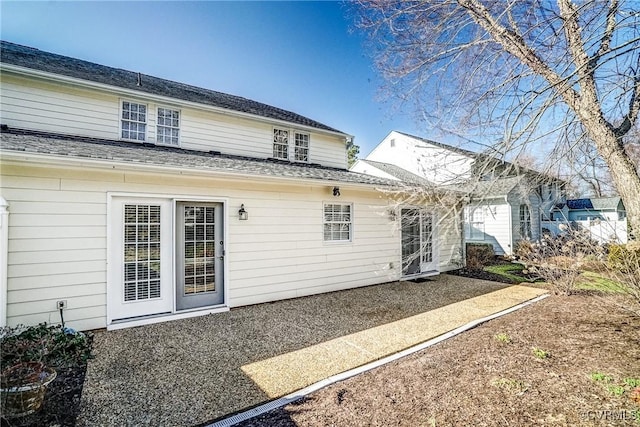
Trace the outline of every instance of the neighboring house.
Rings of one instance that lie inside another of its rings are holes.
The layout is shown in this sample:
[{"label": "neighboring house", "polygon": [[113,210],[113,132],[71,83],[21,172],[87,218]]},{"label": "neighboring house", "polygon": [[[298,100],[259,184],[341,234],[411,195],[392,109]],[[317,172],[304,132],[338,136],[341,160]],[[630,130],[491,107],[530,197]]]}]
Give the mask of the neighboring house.
[{"label": "neighboring house", "polygon": [[601,243],[613,242],[622,243],[627,243],[627,220],[625,207],[620,196],[593,198],[569,199],[565,203],[556,205],[549,221],[543,221],[542,228],[555,235],[561,234],[560,224],[568,224],[579,227],[588,231],[593,239]]},{"label": "neighboring house", "polygon": [[563,183],[528,169],[492,157],[393,130],[369,155],[355,163],[350,170],[382,178],[391,179],[436,190],[443,188],[457,189],[468,196],[468,204],[464,209],[464,232],[466,242],[492,244],[497,255],[512,254],[519,240],[538,240],[541,234],[541,219],[547,219],[555,205],[564,199]]},{"label": "neighboring house", "polygon": [[[462,248],[460,217],[452,216],[427,200],[398,201],[397,181],[347,171],[346,145],[352,136],[303,116],[251,100],[50,53],[2,41],[1,52],[1,134],[0,261],[0,323],[10,325],[60,321],[57,303],[64,300],[66,325],[83,330],[106,327],[112,329],[224,311],[232,307],[375,284],[450,270],[460,267]],[[401,213],[413,214],[411,223],[396,220]]]}]

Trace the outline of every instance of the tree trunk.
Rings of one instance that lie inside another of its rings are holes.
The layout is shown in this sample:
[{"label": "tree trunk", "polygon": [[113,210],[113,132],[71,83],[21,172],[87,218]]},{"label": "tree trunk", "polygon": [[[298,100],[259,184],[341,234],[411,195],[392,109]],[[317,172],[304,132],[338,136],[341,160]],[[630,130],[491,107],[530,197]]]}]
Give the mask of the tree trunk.
[{"label": "tree trunk", "polygon": [[628,223],[631,229],[632,238],[636,239],[640,237],[640,177],[630,159],[626,154],[623,148],[613,130],[599,120],[585,120],[584,123],[599,152],[609,167],[612,179],[618,192],[622,199],[626,209]]}]

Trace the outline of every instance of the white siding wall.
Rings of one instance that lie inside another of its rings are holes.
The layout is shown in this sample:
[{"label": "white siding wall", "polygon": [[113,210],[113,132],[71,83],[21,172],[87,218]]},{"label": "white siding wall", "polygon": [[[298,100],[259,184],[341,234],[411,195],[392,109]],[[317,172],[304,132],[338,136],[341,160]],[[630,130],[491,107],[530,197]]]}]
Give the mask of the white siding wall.
[{"label": "white siding wall", "polygon": [[[2,164],[2,194],[10,205],[8,285],[8,324],[47,322],[60,322],[54,303],[62,298],[69,301],[64,320],[71,326],[81,329],[101,328],[106,326],[107,192],[123,192],[165,194],[184,197],[195,196],[229,197],[227,254],[230,306],[237,306],[385,282],[399,278],[400,266],[399,235],[388,215],[387,203],[378,192],[357,190],[342,186],[339,200],[331,196],[329,186],[314,186],[302,184],[281,185],[269,183],[223,181],[214,179],[107,171],[44,168],[15,164]],[[323,242],[322,207],[324,201],[353,203],[354,219],[352,243],[327,243]],[[237,210],[243,202],[250,216],[249,221],[238,221]]]},{"label": "white siding wall", "polygon": [[461,210],[449,209],[445,211],[439,208],[436,212],[438,220],[437,228],[438,238],[439,272],[445,272],[461,268],[463,265],[462,232],[463,228]]},{"label": "white siding wall", "polygon": [[[142,93],[138,97],[122,96],[112,93],[83,89],[63,84],[54,84],[34,79],[15,76],[5,72],[0,82],[0,111],[1,123],[11,127],[108,139],[119,139],[119,116],[121,99],[136,101],[148,105],[147,140],[153,144],[156,140],[155,127],[158,106],[175,108],[181,111],[181,146],[186,149],[219,151],[226,154],[264,158],[272,157],[273,125],[263,121],[258,121],[181,106],[179,101],[172,104],[152,102]],[[311,132],[309,154],[311,163],[346,169],[347,163],[344,137]]]},{"label": "white siding wall", "polygon": [[439,184],[457,182],[469,178],[473,160],[465,156],[454,152],[393,131],[366,157],[366,159],[395,165],[435,183]]},{"label": "white siding wall", "polygon": [[509,230],[510,218],[512,213],[509,204],[503,199],[487,200],[480,204],[472,204],[466,208],[467,210],[478,207],[484,211],[484,235],[480,238],[467,238],[466,241],[472,243],[483,243],[492,244],[497,255],[511,254],[513,249]]}]

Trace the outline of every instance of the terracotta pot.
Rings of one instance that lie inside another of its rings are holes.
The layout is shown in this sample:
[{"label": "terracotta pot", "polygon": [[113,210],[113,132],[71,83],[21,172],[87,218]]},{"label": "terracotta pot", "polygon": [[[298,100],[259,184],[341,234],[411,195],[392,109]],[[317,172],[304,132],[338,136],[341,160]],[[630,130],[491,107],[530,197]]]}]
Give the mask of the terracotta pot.
[{"label": "terracotta pot", "polygon": [[46,391],[46,386],[56,378],[57,373],[52,369],[39,362],[23,362],[12,366],[2,371],[1,376],[1,383],[0,394],[4,417],[18,417],[27,415],[35,412],[41,408]]}]

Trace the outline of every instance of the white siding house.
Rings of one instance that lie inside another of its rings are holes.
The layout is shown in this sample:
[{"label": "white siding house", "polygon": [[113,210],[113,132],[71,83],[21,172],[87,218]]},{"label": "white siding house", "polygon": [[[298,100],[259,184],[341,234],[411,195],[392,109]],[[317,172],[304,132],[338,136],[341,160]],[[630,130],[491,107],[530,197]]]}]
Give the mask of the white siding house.
[{"label": "white siding house", "polygon": [[394,179],[402,183],[421,186],[435,190],[445,188],[454,190],[466,195],[469,202],[464,209],[464,234],[466,242],[491,244],[498,255],[512,255],[519,240],[537,240],[541,234],[541,219],[549,217],[551,211],[558,202],[564,200],[561,182],[488,156],[392,130],[364,159],[358,160],[350,170],[386,179]]},{"label": "white siding house", "polygon": [[620,197],[591,197],[593,198],[569,199],[564,203],[555,206],[553,215],[542,223],[543,230],[554,235],[560,235],[564,232],[561,228],[569,227],[586,230],[592,238],[600,243],[627,243],[628,237],[628,227],[625,207]]},{"label": "white siding house", "polygon": [[[8,233],[0,248],[7,261],[0,282],[1,323],[11,325],[61,321],[56,302],[65,301],[64,319],[69,326],[83,330],[106,327],[112,329],[225,311],[233,307],[375,284],[450,270],[461,266],[461,216],[442,211],[428,199],[398,204],[397,181],[351,172],[346,169],[346,142],[352,136],[300,115],[246,99],[2,42],[0,90],[1,144],[1,198],[9,213],[1,216],[1,231]],[[400,209],[411,209],[417,220],[408,225],[400,221]],[[402,267],[417,258],[418,270]]]}]

